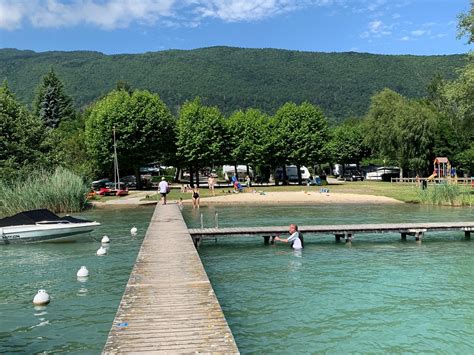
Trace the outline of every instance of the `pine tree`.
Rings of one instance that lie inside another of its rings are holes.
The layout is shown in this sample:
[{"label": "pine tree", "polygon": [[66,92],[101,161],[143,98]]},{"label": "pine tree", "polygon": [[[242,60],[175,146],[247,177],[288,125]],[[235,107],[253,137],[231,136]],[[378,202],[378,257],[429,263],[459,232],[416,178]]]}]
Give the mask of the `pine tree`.
[{"label": "pine tree", "polygon": [[74,110],[72,104],[72,100],[65,92],[64,87],[52,68],[51,69],[48,74],[45,75],[38,87],[36,97],[33,106],[35,115],[42,119],[47,127],[53,128],[57,128],[61,121],[69,119],[74,116]]}]

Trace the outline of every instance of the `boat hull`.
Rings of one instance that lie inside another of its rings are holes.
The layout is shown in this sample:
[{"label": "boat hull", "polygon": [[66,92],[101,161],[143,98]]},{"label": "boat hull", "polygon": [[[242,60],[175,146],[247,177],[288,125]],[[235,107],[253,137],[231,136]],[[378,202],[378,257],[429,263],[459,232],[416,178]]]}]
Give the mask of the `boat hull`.
[{"label": "boat hull", "polygon": [[0,228],[0,243],[6,244],[23,243],[58,242],[68,242],[75,241],[82,236],[79,235],[92,231],[96,227],[101,224],[97,222],[88,222],[84,223],[78,223],[51,225],[25,225],[6,227]]}]

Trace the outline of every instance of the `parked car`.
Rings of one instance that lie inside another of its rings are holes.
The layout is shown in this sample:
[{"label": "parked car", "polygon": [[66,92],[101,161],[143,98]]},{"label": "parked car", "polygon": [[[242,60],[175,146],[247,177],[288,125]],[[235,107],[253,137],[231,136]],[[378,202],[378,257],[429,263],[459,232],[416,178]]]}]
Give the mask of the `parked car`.
[{"label": "parked car", "polygon": [[98,180],[92,182],[91,187],[92,189],[97,191],[101,189],[102,188],[108,188],[111,183],[112,185],[112,183],[109,179],[105,178]]},{"label": "parked car", "polygon": [[136,180],[136,176],[132,175],[127,176],[121,177],[120,181],[125,184],[125,187],[130,188],[135,188],[137,187]]},{"label": "parked car", "polygon": [[343,177],[345,181],[363,181],[364,179],[363,175],[358,171],[356,170],[350,170],[345,172],[344,171]]}]

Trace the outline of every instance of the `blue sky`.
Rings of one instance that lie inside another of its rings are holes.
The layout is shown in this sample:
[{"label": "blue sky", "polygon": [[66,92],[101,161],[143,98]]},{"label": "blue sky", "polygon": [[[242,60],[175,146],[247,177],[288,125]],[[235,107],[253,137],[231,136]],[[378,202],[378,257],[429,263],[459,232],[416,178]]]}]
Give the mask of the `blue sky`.
[{"label": "blue sky", "polygon": [[92,50],[109,54],[126,53],[139,53],[172,49],[190,49],[221,45],[251,48],[276,48],[307,51],[334,52],[354,51],[384,54],[410,54],[423,55],[465,53],[470,49],[465,44],[465,39],[456,39],[457,15],[469,9],[471,0],[238,0],[0,0],[0,48],[15,48],[39,51],[60,50]]}]

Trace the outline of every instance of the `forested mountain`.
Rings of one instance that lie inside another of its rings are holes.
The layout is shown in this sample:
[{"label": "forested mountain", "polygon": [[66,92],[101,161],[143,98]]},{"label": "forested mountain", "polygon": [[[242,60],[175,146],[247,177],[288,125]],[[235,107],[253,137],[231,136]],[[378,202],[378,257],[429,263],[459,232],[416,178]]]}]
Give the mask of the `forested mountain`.
[{"label": "forested mountain", "polygon": [[31,105],[36,87],[42,77],[52,67],[65,86],[66,92],[73,97],[77,107],[83,107],[116,87],[118,81],[125,81],[133,88],[146,89],[158,93],[173,112],[186,100],[199,95],[205,105],[217,105],[225,114],[240,108],[253,107],[261,109],[271,114],[288,100],[297,103],[308,101],[322,107],[326,115],[337,120],[366,113],[372,95],[384,88],[389,88],[407,97],[423,97],[426,93],[426,87],[436,73],[448,79],[455,78],[456,69],[466,64],[467,55],[434,56],[380,55],[353,52],[341,53],[323,53],[268,49],[248,49],[228,47],[212,47],[193,50],[172,50],[140,54],[112,55],[86,51],[37,53],[32,51],[9,49],[0,49],[0,79],[7,79],[9,87],[21,101]]}]

